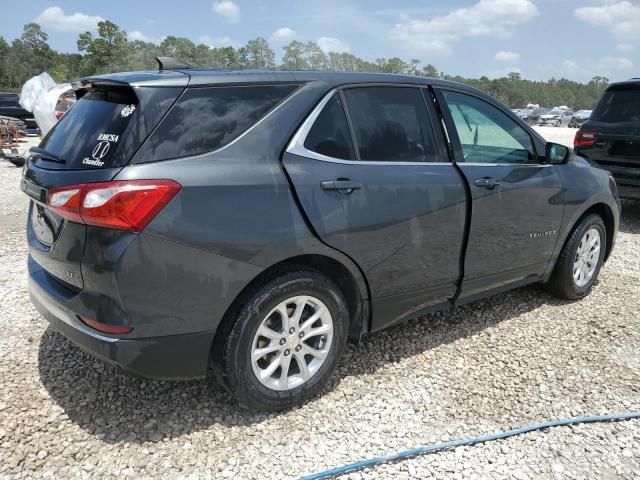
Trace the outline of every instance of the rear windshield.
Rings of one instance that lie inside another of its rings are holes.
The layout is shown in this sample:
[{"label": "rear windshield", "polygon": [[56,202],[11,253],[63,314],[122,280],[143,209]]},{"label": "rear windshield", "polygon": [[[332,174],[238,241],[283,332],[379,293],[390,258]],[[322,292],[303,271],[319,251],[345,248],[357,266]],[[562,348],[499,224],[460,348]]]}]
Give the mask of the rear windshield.
[{"label": "rear windshield", "polygon": [[136,117],[137,99],[131,88],[91,89],[69,110],[41,142],[40,147],[47,152],[65,160],[65,168],[73,169],[92,168],[104,168],[115,166],[113,161],[115,153],[121,143],[123,134],[129,123]]},{"label": "rear windshield", "polygon": [[139,154],[140,162],[147,162],[196,155],[215,150],[228,144],[248,129],[296,89],[300,85],[269,85],[210,87],[189,88],[184,93],[145,144]]},{"label": "rear windshield", "polygon": [[591,119],[596,121],[609,123],[626,122],[640,122],[640,87],[626,87],[622,88],[613,88],[606,91],[591,115]]}]

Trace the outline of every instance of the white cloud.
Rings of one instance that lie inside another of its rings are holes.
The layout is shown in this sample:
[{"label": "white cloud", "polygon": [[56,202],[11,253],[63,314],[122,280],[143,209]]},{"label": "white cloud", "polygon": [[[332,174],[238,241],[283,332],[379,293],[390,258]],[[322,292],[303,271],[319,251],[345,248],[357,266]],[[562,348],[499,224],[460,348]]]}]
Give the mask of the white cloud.
[{"label": "white cloud", "polygon": [[298,34],[292,29],[288,27],[283,27],[278,29],[271,35],[270,39],[275,42],[284,42],[293,40]]},{"label": "white cloud", "polygon": [[106,20],[99,16],[93,16],[78,12],[66,15],[62,9],[56,6],[46,8],[33,20],[43,27],[58,31],[67,32],[73,32],[96,31],[98,22]]},{"label": "white cloud", "polygon": [[579,66],[575,61],[571,60],[564,60],[562,63],[563,68],[567,71],[570,72],[574,72],[578,70],[579,70]]},{"label": "white cloud", "polygon": [[595,68],[597,69],[610,71],[614,70],[628,70],[633,68],[633,62],[629,59],[625,57],[603,57],[595,62]]},{"label": "white cloud", "polygon": [[240,16],[240,9],[237,4],[230,0],[221,0],[213,3],[212,8],[213,11],[227,19],[228,21],[233,23],[238,21]]},{"label": "white cloud", "polygon": [[213,37],[209,35],[203,35],[197,38],[202,43],[213,48],[231,46],[236,47],[237,43],[227,36],[221,37]]},{"label": "white cloud", "polygon": [[332,52],[339,53],[347,53],[351,51],[350,46],[344,42],[336,38],[330,37],[319,37],[316,42],[321,49],[326,53]]},{"label": "white cloud", "polygon": [[518,53],[510,51],[500,51],[495,54],[495,60],[501,62],[515,62],[519,60],[520,59],[520,55]]},{"label": "white cloud", "polygon": [[486,36],[508,37],[512,35],[515,26],[530,20],[538,14],[538,9],[531,0],[481,0],[469,8],[458,8],[442,16],[437,16],[427,19],[417,19],[404,16],[401,21],[394,26],[390,33],[390,38],[406,45],[408,50],[423,51],[438,53],[448,53],[451,48],[451,43],[463,37]]},{"label": "white cloud", "polygon": [[640,6],[637,6],[628,1],[623,1],[616,3],[610,3],[600,6],[581,7],[574,10],[574,15],[580,20],[591,25],[608,28],[612,34],[621,37],[640,37]]},{"label": "white cloud", "polygon": [[617,45],[616,48],[617,51],[623,53],[627,53],[632,52],[636,50],[636,48],[634,45],[622,43]]}]

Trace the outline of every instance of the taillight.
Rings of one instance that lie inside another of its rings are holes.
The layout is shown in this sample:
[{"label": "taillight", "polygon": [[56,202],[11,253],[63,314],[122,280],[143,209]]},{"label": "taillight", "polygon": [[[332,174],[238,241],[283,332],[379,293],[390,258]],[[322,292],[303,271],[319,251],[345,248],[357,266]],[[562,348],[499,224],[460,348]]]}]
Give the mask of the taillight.
[{"label": "taillight", "polygon": [[53,188],[49,190],[47,203],[50,208],[62,216],[72,221],[89,225],[138,232],[144,229],[160,210],[178,193],[181,188],[179,184],[171,180],[134,180],[132,181],[116,181],[75,185]]},{"label": "taillight", "polygon": [[109,325],[86,318],[87,317],[78,316],[81,322],[93,329],[103,333],[112,334],[127,334],[133,331],[133,327]]},{"label": "taillight", "polygon": [[592,131],[586,130],[579,130],[576,134],[574,140],[574,148],[577,147],[590,146],[594,145],[597,141],[598,137],[597,133]]},{"label": "taillight", "polygon": [[65,112],[57,111],[56,110],[55,115],[56,119],[58,120],[62,118],[64,116]]}]

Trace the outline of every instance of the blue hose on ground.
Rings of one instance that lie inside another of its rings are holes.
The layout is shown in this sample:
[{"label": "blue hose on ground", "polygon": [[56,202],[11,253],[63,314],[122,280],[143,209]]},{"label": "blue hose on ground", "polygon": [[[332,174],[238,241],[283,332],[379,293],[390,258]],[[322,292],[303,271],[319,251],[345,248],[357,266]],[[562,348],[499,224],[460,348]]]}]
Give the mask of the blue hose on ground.
[{"label": "blue hose on ground", "polygon": [[630,412],[626,413],[595,416],[587,416],[559,419],[533,424],[504,432],[498,432],[482,436],[472,437],[424,446],[356,462],[305,476],[300,480],[314,480],[325,479],[373,466],[433,453],[462,446],[469,446],[502,439],[552,427],[601,422],[609,422],[636,419],[640,418],[640,412]]}]

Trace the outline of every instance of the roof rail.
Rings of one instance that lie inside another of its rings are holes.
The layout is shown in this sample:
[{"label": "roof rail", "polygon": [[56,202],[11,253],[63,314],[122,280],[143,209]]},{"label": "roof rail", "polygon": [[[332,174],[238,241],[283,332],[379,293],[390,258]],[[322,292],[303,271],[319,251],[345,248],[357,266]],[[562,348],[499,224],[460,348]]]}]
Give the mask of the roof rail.
[{"label": "roof rail", "polygon": [[155,58],[158,63],[160,71],[165,70],[171,70],[186,69],[193,68],[193,66],[177,58],[166,56],[159,56]]}]

